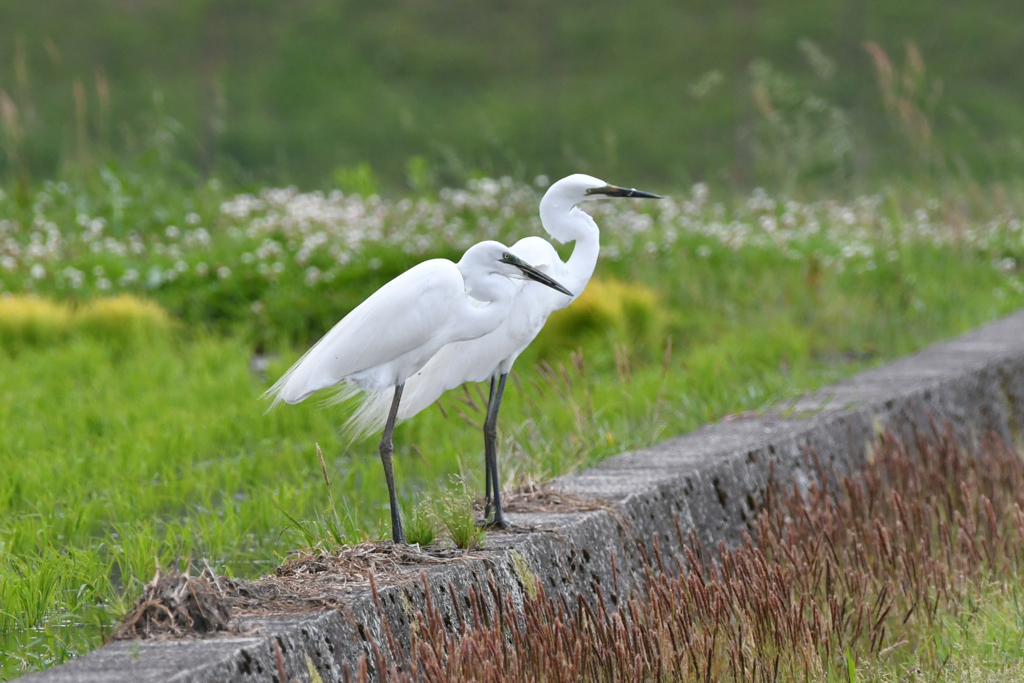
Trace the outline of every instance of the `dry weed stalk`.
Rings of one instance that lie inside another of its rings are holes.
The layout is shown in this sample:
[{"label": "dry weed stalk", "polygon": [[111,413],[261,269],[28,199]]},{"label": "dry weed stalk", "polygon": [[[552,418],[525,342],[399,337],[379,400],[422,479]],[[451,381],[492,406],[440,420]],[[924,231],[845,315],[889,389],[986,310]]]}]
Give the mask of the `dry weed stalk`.
[{"label": "dry weed stalk", "polygon": [[906,59],[902,70],[895,66],[886,51],[877,42],[868,42],[863,45],[870,56],[875,68],[877,81],[883,97],[884,106],[889,117],[906,138],[921,162],[926,166],[934,161],[933,128],[930,115],[934,110],[942,94],[942,81],[935,79],[928,80],[924,59],[916,43],[909,41],[906,47]]},{"label": "dry weed stalk", "polygon": [[[373,644],[372,669],[398,681],[621,681],[626,680],[777,681],[846,675],[848,657],[863,663],[900,647],[915,647],[915,634],[927,633],[939,612],[955,614],[984,581],[1010,581],[1024,557],[1024,459],[998,441],[990,438],[975,458],[962,451],[950,431],[906,445],[887,433],[863,470],[832,485],[812,454],[820,479],[807,490],[771,484],[751,537],[739,548],[720,546],[715,556],[676,526],[684,553],[665,559],[656,541],[646,547],[650,557],[644,589],[612,612],[601,586],[595,583],[596,601],[548,599],[542,590],[521,609],[491,581],[488,596],[470,591],[471,614],[460,614],[458,634],[448,633],[441,613],[429,599],[408,653],[389,635],[384,647]],[[363,661],[354,680],[366,680],[368,666]]]}]

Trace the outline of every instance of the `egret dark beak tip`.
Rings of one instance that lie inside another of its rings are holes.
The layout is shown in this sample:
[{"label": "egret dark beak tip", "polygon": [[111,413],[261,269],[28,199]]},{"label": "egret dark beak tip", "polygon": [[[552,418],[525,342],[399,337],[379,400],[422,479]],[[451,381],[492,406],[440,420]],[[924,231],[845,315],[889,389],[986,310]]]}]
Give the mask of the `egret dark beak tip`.
[{"label": "egret dark beak tip", "polygon": [[574,296],[571,291],[566,288],[555,280],[532,266],[524,263],[519,263],[515,264],[522,272],[525,277],[556,290],[570,297]]},{"label": "egret dark beak tip", "polygon": [[638,190],[634,188],[623,188],[609,184],[603,187],[587,189],[585,194],[592,195],[604,195],[610,197],[644,198],[661,199],[662,196],[651,193]]},{"label": "egret dark beak tip", "polygon": [[621,188],[617,187],[607,194],[609,196],[616,197],[660,199],[663,197],[655,194],[637,190],[632,188]]}]

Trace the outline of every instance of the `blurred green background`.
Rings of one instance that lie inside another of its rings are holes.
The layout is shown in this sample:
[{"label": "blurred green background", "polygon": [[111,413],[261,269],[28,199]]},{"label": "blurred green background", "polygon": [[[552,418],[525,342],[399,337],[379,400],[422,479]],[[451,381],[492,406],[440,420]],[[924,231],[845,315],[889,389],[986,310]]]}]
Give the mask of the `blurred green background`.
[{"label": "blurred green background", "polygon": [[[475,174],[557,177],[580,169],[628,183],[675,186],[700,180],[744,186],[815,183],[872,186],[877,180],[910,174],[953,174],[983,181],[1024,170],[1024,4],[1007,0],[889,2],[880,0],[752,0],[503,2],[384,0],[370,3],[347,0],[52,0],[0,3],[0,86],[4,91],[6,149],[0,167],[11,171],[13,150],[22,173],[51,178],[68,162],[158,153],[181,163],[178,172],[208,174],[238,182],[294,182],[306,188],[349,183],[386,191],[459,183]],[[886,59],[893,70],[890,84],[879,81]],[[864,45],[871,40],[879,46],[873,57]]]}]

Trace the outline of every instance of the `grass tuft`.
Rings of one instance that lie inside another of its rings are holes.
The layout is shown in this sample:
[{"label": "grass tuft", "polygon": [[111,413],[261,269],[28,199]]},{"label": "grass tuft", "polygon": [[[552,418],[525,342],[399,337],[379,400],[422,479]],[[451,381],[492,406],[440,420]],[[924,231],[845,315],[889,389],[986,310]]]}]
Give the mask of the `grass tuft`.
[{"label": "grass tuft", "polygon": [[439,506],[440,517],[452,540],[458,548],[466,550],[482,547],[485,541],[485,533],[483,529],[477,526],[473,508],[473,502],[474,498],[463,480],[459,479],[441,495]]},{"label": "grass tuft", "polygon": [[165,310],[155,302],[126,294],[93,299],[75,312],[74,321],[77,330],[111,346],[122,347],[166,339],[172,328],[172,320]]},{"label": "grass tuft", "polygon": [[76,334],[90,337],[112,348],[125,349],[167,338],[173,326],[172,318],[157,303],[131,295],[122,294],[117,296],[96,298],[76,309],[69,304],[33,295],[11,295],[0,299],[0,346],[14,351],[28,347],[42,347],[56,345]]},{"label": "grass tuft", "polygon": [[33,295],[12,295],[0,298],[0,346],[13,350],[28,346],[41,346],[55,344],[65,340],[73,330],[73,317],[70,309],[66,304]]},{"label": "grass tuft", "polygon": [[436,535],[435,524],[436,514],[430,505],[425,501],[413,508],[412,514],[407,518],[408,520],[404,527],[406,539],[409,544],[417,544],[421,546],[428,546],[433,544]]},{"label": "grass tuft", "polygon": [[595,278],[570,306],[552,314],[535,343],[537,357],[558,356],[563,350],[574,348],[588,338],[615,343],[626,343],[637,352],[655,352],[662,347],[663,334],[668,324],[668,316],[657,293],[646,285],[625,282],[615,279],[601,279]]}]

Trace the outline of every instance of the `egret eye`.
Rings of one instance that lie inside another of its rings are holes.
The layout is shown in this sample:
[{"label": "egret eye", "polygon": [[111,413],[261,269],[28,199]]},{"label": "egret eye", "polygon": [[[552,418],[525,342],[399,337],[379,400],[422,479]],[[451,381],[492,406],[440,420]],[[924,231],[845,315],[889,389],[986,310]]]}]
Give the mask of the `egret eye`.
[{"label": "egret eye", "polygon": [[513,260],[512,259],[512,257],[510,253],[506,252],[502,254],[502,260],[507,261]]}]

